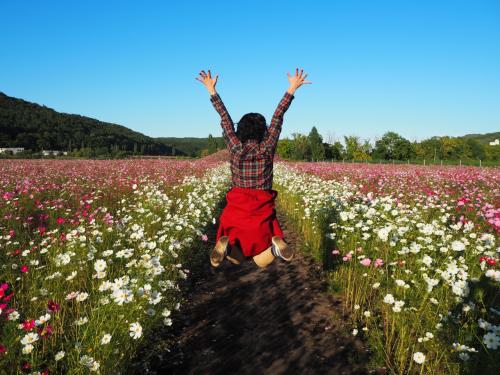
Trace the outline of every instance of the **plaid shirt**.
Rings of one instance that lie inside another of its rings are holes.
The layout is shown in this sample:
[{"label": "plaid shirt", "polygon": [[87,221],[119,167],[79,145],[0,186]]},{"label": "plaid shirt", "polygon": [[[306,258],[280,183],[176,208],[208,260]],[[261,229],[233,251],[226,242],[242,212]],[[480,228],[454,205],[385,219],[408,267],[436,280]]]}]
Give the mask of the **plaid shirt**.
[{"label": "plaid shirt", "polygon": [[283,121],[283,117],[291,102],[295,96],[286,92],[275,111],[264,138],[260,144],[256,141],[250,140],[243,144],[235,134],[233,122],[218,93],[210,96],[210,100],[221,117],[221,124],[223,131],[223,136],[231,156],[231,161],[232,185],[244,188],[263,189],[272,189],[273,171],[273,160]]}]

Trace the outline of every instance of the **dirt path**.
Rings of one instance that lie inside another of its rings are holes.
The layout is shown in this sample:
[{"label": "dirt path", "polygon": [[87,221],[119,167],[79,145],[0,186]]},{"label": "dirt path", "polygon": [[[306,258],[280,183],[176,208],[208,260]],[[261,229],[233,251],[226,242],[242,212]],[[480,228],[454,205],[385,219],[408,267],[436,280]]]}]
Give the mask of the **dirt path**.
[{"label": "dirt path", "polygon": [[[234,265],[227,261],[218,269],[212,269],[208,262],[203,276],[195,284],[188,301],[177,315],[173,316],[174,324],[168,334],[159,333],[159,339],[149,347],[148,354],[143,356],[144,361],[137,366],[134,373],[146,374],[368,374],[364,366],[368,359],[368,353],[362,341],[349,334],[345,319],[342,315],[342,303],[339,298],[326,293],[326,283],[322,281],[320,267],[309,257],[296,252],[296,259],[291,264],[277,259],[265,269],[258,268],[251,259],[241,266]],[[287,241],[291,246],[300,246],[299,239],[284,216],[278,215]],[[170,351],[161,350],[168,344],[175,343]]]}]

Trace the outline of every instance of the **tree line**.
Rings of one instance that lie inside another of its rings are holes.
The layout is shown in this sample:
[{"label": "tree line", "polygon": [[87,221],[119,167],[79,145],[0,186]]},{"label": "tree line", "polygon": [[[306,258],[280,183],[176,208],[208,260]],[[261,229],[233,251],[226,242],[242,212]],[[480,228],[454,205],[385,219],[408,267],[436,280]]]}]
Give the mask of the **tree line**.
[{"label": "tree line", "polygon": [[433,161],[448,160],[458,161],[479,160],[496,162],[500,161],[500,145],[491,145],[481,142],[473,137],[432,137],[419,142],[411,142],[395,132],[390,131],[386,133],[372,144],[369,140],[363,140],[357,136],[343,136],[343,142],[338,140],[328,143],[323,141],[322,137],[314,126],[308,134],[294,133],[291,138],[286,138],[279,141],[277,151],[278,155],[284,159],[308,161],[334,160],[361,161],[387,161],[392,160],[396,161],[421,160]]}]

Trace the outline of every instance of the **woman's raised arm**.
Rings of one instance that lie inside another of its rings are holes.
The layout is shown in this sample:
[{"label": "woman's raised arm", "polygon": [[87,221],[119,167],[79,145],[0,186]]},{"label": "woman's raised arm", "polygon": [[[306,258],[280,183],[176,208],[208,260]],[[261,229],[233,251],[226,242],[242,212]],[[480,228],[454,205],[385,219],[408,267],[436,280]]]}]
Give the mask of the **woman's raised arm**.
[{"label": "woman's raised arm", "polygon": [[202,70],[199,74],[202,78],[194,77],[206,87],[210,95],[210,99],[214,107],[221,117],[221,125],[225,142],[230,152],[235,152],[241,148],[241,142],[236,135],[234,129],[234,124],[225,106],[215,88],[216,82],[217,84],[218,74],[212,79],[210,70],[208,70],[208,74]]}]

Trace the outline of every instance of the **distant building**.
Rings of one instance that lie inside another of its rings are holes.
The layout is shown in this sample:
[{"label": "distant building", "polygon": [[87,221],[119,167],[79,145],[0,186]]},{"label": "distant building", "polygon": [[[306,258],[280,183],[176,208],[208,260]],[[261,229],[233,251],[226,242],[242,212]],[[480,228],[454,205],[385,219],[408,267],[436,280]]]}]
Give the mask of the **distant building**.
[{"label": "distant building", "polygon": [[54,155],[67,155],[67,151],[53,150],[42,150],[42,154],[45,156]]},{"label": "distant building", "polygon": [[500,143],[499,139],[495,139],[495,141],[489,142],[489,145],[494,146],[499,145]]},{"label": "distant building", "polygon": [[14,154],[18,153],[19,152],[23,152],[25,149],[22,147],[15,147],[11,148],[0,148],[0,153],[5,153],[10,151],[11,152]]}]

